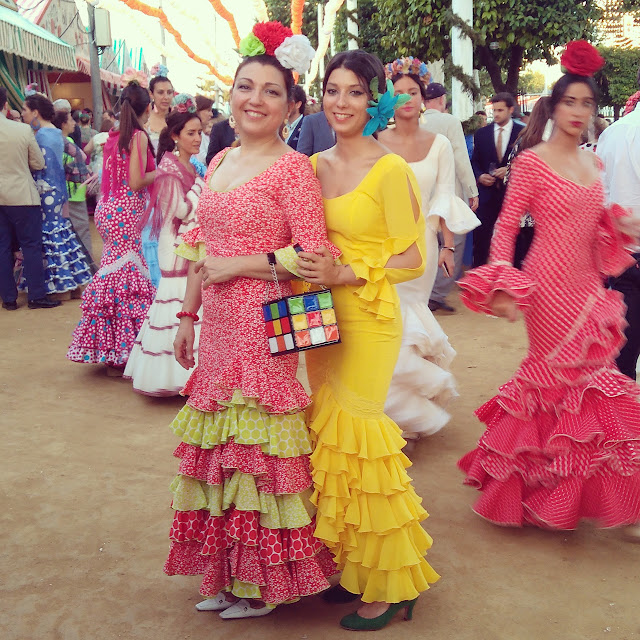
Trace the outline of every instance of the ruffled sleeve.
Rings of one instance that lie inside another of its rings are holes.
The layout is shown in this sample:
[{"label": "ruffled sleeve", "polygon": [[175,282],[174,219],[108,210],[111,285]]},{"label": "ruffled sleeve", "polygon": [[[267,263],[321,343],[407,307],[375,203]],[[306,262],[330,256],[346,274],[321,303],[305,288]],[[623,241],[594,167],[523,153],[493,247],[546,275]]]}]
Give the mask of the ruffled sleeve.
[{"label": "ruffled sleeve", "polygon": [[535,154],[530,151],[523,151],[515,160],[502,209],[495,226],[490,255],[489,264],[470,270],[458,284],[462,290],[461,298],[464,304],[473,311],[482,312],[492,315],[491,305],[497,291],[503,291],[512,296],[520,308],[530,305],[530,296],[535,286],[534,282],[523,272],[512,266],[516,238],[520,229],[520,219],[529,208],[539,184],[539,167],[535,159]]},{"label": "ruffled sleeve", "polygon": [[198,226],[185,233],[182,237],[182,243],[178,245],[174,252],[177,255],[187,260],[196,262],[206,257],[206,247],[204,235],[200,226]]},{"label": "ruffled sleeve", "polygon": [[[413,173],[405,161],[398,156],[390,154],[382,160],[384,171],[378,182],[378,204],[382,211],[387,230],[387,238],[381,243],[379,255],[365,254],[349,262],[357,278],[365,280],[365,284],[357,288],[355,292],[360,299],[361,308],[374,314],[379,319],[394,319],[398,310],[398,296],[393,284],[415,279],[424,273],[426,255],[425,220],[420,211],[420,192]],[[416,268],[387,268],[386,266],[392,256],[403,253],[416,244],[421,256],[421,265]],[[418,209],[417,216],[414,207]]]},{"label": "ruffled sleeve", "polygon": [[437,178],[434,192],[429,205],[429,210],[423,212],[426,218],[434,216],[443,219],[448,229],[457,234],[465,234],[482,224],[465,202],[455,194],[455,166],[453,150],[450,142],[443,136],[439,136],[434,143],[439,145],[437,160],[438,164]]},{"label": "ruffled sleeve", "polygon": [[599,270],[603,275],[617,276],[636,263],[625,247],[636,243],[633,238],[620,232],[616,226],[615,220],[629,216],[629,211],[617,204],[613,204],[604,209],[602,217],[600,221],[598,233],[598,252]]}]

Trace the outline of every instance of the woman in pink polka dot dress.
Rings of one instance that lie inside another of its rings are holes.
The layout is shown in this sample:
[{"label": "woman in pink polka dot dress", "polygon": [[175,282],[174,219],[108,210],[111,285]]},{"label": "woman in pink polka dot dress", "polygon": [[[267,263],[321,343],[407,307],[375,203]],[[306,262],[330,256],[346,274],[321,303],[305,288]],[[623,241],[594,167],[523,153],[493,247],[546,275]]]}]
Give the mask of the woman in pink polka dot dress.
[{"label": "woman in pink polka dot dress", "polygon": [[[314,537],[315,509],[310,499],[313,490],[309,467],[311,444],[304,411],[311,401],[297,377],[298,354],[272,356],[261,305],[277,297],[270,268],[270,258],[279,274],[283,296],[291,295],[291,273],[281,266],[286,259],[295,261],[294,243],[306,248],[328,246],[336,258],[340,254],[327,240],[320,186],[307,157],[288,148],[278,134],[287,115],[293,84],[293,75],[268,54],[245,59],[238,69],[230,103],[242,146],[222,151],[210,163],[196,214],[200,226],[182,237],[188,246],[205,245],[207,258],[190,266],[179,331],[174,344],[178,361],[186,368],[193,367],[194,320],[201,303],[203,313],[197,366],[182,392],[190,397],[171,425],[181,442],[173,455],[180,459],[179,474],[172,484],[174,519],[170,534],[171,548],[164,570],[170,575],[204,575],[199,592],[208,599],[197,605],[198,610],[218,611],[223,619],[264,616],[276,606],[325,590],[335,567],[328,549]],[[197,261],[181,247],[180,254]]]},{"label": "woman in pink polka dot dress", "polygon": [[82,317],[74,332],[67,356],[72,361],[83,363],[102,363],[107,365],[112,373],[122,374],[138,332],[153,301],[155,293],[141,250],[141,242],[138,222],[144,211],[147,197],[147,187],[155,178],[155,163],[148,138],[141,125],[148,116],[150,101],[147,91],[138,85],[128,85],[123,92],[119,130],[112,130],[104,151],[105,162],[102,180],[102,198],[96,210],[95,221],[103,241],[103,250],[100,267],[83,293],[82,302]]},{"label": "woman in pink polka dot dress", "polygon": [[[640,513],[640,388],[616,368],[614,360],[624,340],[622,296],[602,286],[606,275],[621,273],[632,260],[624,247],[630,240],[626,212],[616,205],[605,207],[603,188],[595,156],[577,149],[578,138],[595,109],[595,88],[591,78],[568,74],[556,84],[550,101],[556,128],[550,140],[522,153],[515,162],[505,200],[495,231],[489,264],[469,272],[461,282],[464,303],[471,309],[516,320],[516,306],[523,310],[529,341],[529,352],[512,379],[500,387],[499,393],[475,412],[487,427],[476,448],[461,459],[459,465],[466,475],[465,483],[483,492],[473,508],[479,515],[497,524],[517,527],[528,525],[561,530],[575,529],[584,518],[603,528],[627,526],[627,534],[637,536]],[[528,210],[535,220],[536,234],[521,271],[511,266],[520,218]]]}]

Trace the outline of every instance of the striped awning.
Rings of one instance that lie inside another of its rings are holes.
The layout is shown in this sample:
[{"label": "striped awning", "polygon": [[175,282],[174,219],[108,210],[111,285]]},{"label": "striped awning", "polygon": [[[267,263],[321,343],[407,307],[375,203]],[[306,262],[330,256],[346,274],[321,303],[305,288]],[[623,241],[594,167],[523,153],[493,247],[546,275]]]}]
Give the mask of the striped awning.
[{"label": "striped awning", "polygon": [[34,24],[17,12],[0,5],[0,50],[50,67],[54,69],[69,70],[77,70],[74,48],[44,29]]},{"label": "striped awning", "polygon": [[[100,69],[100,76],[102,81],[109,89],[116,90],[120,88],[121,84],[121,75],[104,69]],[[90,61],[84,57],[76,56],[77,70],[91,77]]]}]

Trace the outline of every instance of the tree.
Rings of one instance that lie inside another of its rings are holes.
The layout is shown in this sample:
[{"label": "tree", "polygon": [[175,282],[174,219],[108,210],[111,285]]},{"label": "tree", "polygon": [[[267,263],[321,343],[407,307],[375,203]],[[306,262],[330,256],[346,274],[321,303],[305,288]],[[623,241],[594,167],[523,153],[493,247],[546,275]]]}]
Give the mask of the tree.
[{"label": "tree", "polygon": [[600,104],[613,107],[615,119],[618,119],[621,108],[625,105],[628,98],[638,90],[638,66],[640,59],[640,49],[634,48],[625,49],[619,48],[608,48],[600,47],[599,51],[605,60],[605,67],[594,76],[601,93]]},{"label": "tree", "polygon": [[519,74],[518,93],[523,94],[540,94],[544,91],[545,85],[545,77],[543,73],[539,71],[526,71]]},{"label": "tree", "polygon": [[[555,48],[577,38],[591,39],[595,31],[595,22],[601,13],[595,0],[529,0],[523,3],[516,0],[475,0],[474,24],[470,27],[450,11],[450,0],[375,0],[379,10],[377,19],[384,34],[382,46],[394,47],[398,55],[413,55],[425,60],[447,59],[451,54],[450,30],[453,25],[459,26],[472,39],[475,49],[476,68],[487,69],[495,92],[508,91],[516,95],[520,70],[526,63],[540,59],[555,62],[553,54]],[[461,69],[453,69],[450,64],[450,74],[460,77]]]}]

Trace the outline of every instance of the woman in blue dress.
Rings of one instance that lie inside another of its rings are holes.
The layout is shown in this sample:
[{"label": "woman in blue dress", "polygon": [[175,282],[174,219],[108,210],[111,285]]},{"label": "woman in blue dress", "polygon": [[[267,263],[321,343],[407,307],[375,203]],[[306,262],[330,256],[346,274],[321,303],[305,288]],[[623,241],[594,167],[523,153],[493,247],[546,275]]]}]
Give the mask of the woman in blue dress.
[{"label": "woman in blue dress", "polygon": [[[64,141],[61,131],[52,124],[55,113],[53,105],[49,99],[40,94],[33,94],[26,97],[22,112],[23,121],[34,129],[37,141],[45,158],[45,168],[33,174],[41,199],[43,214],[43,251],[45,263],[45,282],[48,294],[71,292],[88,283],[92,277],[89,263],[73,230],[70,220],[64,217],[62,211],[68,198],[65,173],[63,163]],[[22,289],[26,282],[21,282]]]}]

